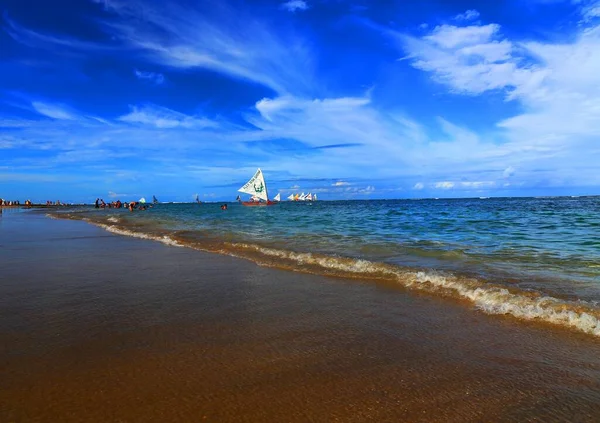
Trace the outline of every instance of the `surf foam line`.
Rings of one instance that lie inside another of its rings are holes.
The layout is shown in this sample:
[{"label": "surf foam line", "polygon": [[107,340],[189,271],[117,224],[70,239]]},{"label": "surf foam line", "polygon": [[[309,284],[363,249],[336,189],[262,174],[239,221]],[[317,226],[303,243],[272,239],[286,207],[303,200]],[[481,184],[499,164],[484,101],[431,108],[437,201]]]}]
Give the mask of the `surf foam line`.
[{"label": "surf foam line", "polygon": [[126,229],[119,228],[111,225],[90,221],[83,219],[110,232],[115,234],[133,237],[143,239],[157,241],[170,246],[181,247],[185,247],[181,243],[177,242],[167,235],[157,236],[159,235],[151,235],[146,233],[133,231]]},{"label": "surf foam line", "polygon": [[292,251],[265,247],[255,244],[224,242],[217,244],[207,245],[182,238],[178,240],[177,234],[167,235],[153,235],[146,233],[122,228],[81,217],[65,216],[72,219],[85,221],[103,228],[111,233],[161,242],[170,246],[185,247],[208,252],[224,254],[250,260],[260,265],[302,272],[358,279],[378,280],[395,283],[408,288],[435,294],[446,295],[469,301],[478,310],[491,315],[509,315],[522,320],[541,321],[600,337],[600,308],[591,303],[583,301],[567,301],[538,293],[521,291],[498,286],[473,278],[461,277],[434,271],[411,270],[392,265],[367,260]]},{"label": "surf foam line", "polygon": [[583,301],[568,301],[548,296],[543,296],[538,293],[512,290],[471,278],[465,278],[433,271],[407,270],[396,266],[359,259],[354,259],[295,252],[261,247],[256,245],[239,243],[230,245],[236,249],[248,250],[294,263],[310,268],[319,267],[331,273],[346,277],[380,279],[398,283],[409,289],[415,289],[435,293],[442,293],[470,301],[479,311],[494,315],[510,315],[516,318],[526,320],[536,320],[573,329],[596,336],[600,336],[600,309],[593,304]]}]

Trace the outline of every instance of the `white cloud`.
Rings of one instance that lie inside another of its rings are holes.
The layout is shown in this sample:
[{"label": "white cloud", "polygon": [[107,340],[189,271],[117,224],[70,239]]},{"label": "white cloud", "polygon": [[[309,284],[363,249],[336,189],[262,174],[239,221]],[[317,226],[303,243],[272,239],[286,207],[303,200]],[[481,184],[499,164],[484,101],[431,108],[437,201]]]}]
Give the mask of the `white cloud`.
[{"label": "white cloud", "polygon": [[[581,27],[564,42],[538,42],[509,39],[503,35],[499,24],[458,26],[444,25],[436,27],[423,36],[416,37],[385,29],[384,33],[400,41],[403,55],[407,52],[413,66],[430,74],[433,80],[449,88],[450,93],[477,96],[490,92],[503,94],[505,99],[519,104],[521,112],[497,122],[496,131],[489,129],[485,135],[455,132],[453,143],[432,141],[433,155],[447,163],[458,156],[459,148],[464,151],[463,163],[474,164],[483,159],[488,166],[505,169],[508,158],[519,171],[518,179],[534,181],[541,185],[589,185],[598,180],[593,170],[600,158],[600,152],[594,146],[600,134],[600,68],[600,24],[591,24]],[[447,133],[451,126],[441,120],[442,129]],[[555,175],[537,170],[551,167]],[[509,167],[511,186],[517,185]],[[579,171],[574,170],[573,163],[578,163]]]},{"label": "white cloud", "polygon": [[462,181],[461,183],[460,181],[460,186],[467,188],[474,188],[479,189],[484,188],[488,188],[492,187],[496,185],[496,181]]},{"label": "white cloud", "polygon": [[422,190],[424,188],[424,184],[421,182],[417,182],[419,183],[415,183],[415,186],[414,184],[413,189],[418,190]]},{"label": "white cloud", "polygon": [[472,9],[468,10],[467,10],[463,13],[459,14],[454,17],[455,20],[460,21],[467,21],[477,19],[480,15],[481,14],[477,11]]},{"label": "white cloud", "polygon": [[587,23],[599,17],[600,17],[600,0],[571,0],[572,3],[580,6],[580,13],[583,19],[583,23]]},{"label": "white cloud", "polygon": [[515,168],[511,166],[508,166],[503,172],[503,177],[505,178],[509,178],[515,174]]},{"label": "white cloud", "polygon": [[109,191],[108,193],[108,197],[111,198],[129,197],[132,195],[128,194],[120,194],[113,191]]},{"label": "white cloud", "polygon": [[455,48],[463,46],[468,46],[477,45],[488,42],[499,31],[500,26],[496,24],[489,24],[487,25],[475,25],[464,27],[459,27],[451,25],[446,25],[436,26],[430,35],[424,37],[424,39],[442,48]]},{"label": "white cloud", "polygon": [[314,89],[313,74],[313,62],[309,44],[292,32],[276,32],[254,15],[248,15],[243,9],[230,7],[222,1],[215,8],[213,3],[201,2],[185,7],[172,2],[149,3],[138,0],[123,1],[119,0],[105,0],[104,7],[117,15],[118,20],[102,22],[104,29],[127,48],[142,51],[157,64],[179,68],[204,68],[268,87],[280,94],[291,92],[310,92]]},{"label": "white cloud", "polygon": [[155,84],[160,85],[164,83],[165,82],[165,78],[163,74],[155,72],[145,71],[140,71],[136,69],[134,72],[137,78],[141,80],[146,80]]},{"label": "white cloud", "polygon": [[52,104],[39,101],[33,101],[31,104],[34,110],[40,114],[53,119],[62,120],[76,120],[78,117],[73,112],[69,110],[64,106],[56,104]]},{"label": "white cloud", "polygon": [[179,112],[166,108],[148,104],[140,106],[130,106],[130,113],[124,115],[119,118],[121,121],[133,124],[137,124],[148,125],[163,129],[172,128],[185,128],[189,129],[194,128],[200,129],[209,128],[214,128],[218,127],[218,123],[206,118],[189,116]]},{"label": "white cloud", "polygon": [[337,186],[335,187],[344,186],[351,185],[348,182],[342,181],[336,181],[336,182],[331,185],[333,186]]},{"label": "white cloud", "polygon": [[376,189],[375,188],[374,186],[369,185],[363,189],[359,190],[359,193],[364,194],[370,194],[374,193]]},{"label": "white cloud", "polygon": [[438,182],[434,184],[435,188],[440,189],[449,189],[453,188],[455,184],[452,182],[448,181],[444,181],[442,182]]},{"label": "white cloud", "polygon": [[297,10],[307,10],[308,8],[308,4],[303,0],[290,0],[280,5],[282,6],[280,7],[290,12],[294,12]]},{"label": "white cloud", "polygon": [[514,44],[499,35],[500,25],[494,24],[460,27],[449,25],[436,26],[429,34],[420,38],[394,33],[402,42],[403,47],[408,53],[414,67],[431,73],[436,81],[449,86],[451,90],[460,93],[475,95],[491,90],[508,89],[515,90],[528,84],[534,84],[538,75],[535,68],[520,66],[521,59]]},{"label": "white cloud", "polygon": [[14,40],[30,47],[36,48],[45,47],[52,45],[58,46],[62,49],[74,49],[87,52],[94,51],[105,51],[114,50],[116,46],[102,45],[96,43],[83,41],[77,38],[72,38],[63,36],[43,34],[26,28],[20,25],[9,17],[5,12],[2,19],[6,24],[3,28]]}]

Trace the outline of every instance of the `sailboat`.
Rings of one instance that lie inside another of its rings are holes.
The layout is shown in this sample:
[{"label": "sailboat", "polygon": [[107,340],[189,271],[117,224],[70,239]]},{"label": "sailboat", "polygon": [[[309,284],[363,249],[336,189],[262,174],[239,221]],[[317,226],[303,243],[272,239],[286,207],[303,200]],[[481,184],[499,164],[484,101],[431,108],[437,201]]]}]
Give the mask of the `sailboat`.
[{"label": "sailboat", "polygon": [[273,201],[275,202],[279,202],[281,201],[281,197],[279,192],[274,198]]},{"label": "sailboat", "polygon": [[195,198],[196,203],[200,204],[201,202],[199,199],[198,193],[196,196],[196,200]]},{"label": "sailboat", "polygon": [[259,167],[252,178],[237,191],[252,195],[250,201],[242,201],[243,206],[268,206],[276,204],[278,203],[270,200],[269,201],[266,183],[264,177],[260,168]]},{"label": "sailboat", "polygon": [[152,199],[153,204],[155,204],[159,203],[158,199],[153,195],[153,201]]}]

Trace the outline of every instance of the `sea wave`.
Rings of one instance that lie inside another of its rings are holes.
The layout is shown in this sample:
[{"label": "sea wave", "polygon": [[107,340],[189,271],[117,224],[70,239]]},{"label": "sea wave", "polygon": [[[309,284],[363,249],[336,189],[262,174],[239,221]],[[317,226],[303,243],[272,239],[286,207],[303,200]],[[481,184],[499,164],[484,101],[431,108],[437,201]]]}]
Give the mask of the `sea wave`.
[{"label": "sea wave", "polygon": [[440,293],[468,300],[478,309],[488,314],[499,315],[510,315],[519,319],[530,320],[538,320],[575,329],[596,336],[600,336],[600,309],[594,304],[583,301],[569,301],[548,296],[544,296],[539,293],[497,286],[486,281],[433,271],[411,270],[387,264],[343,257],[335,257],[267,248],[252,244],[230,244],[237,250],[252,250],[261,254],[297,263],[300,271],[304,265],[308,271],[317,266],[327,270],[330,275],[332,270],[340,276],[358,278],[381,279],[397,283],[407,288]]},{"label": "sea wave", "polygon": [[170,246],[187,247],[210,252],[225,254],[254,261],[260,265],[302,272],[356,279],[382,281],[411,289],[457,298],[473,305],[475,309],[491,315],[509,315],[518,319],[543,322],[575,330],[600,337],[600,309],[597,304],[584,301],[572,301],[545,295],[539,292],[521,290],[516,287],[508,287],[496,284],[491,281],[432,270],[412,269],[390,264],[348,257],[294,251],[248,243],[208,240],[196,237],[189,237],[189,232],[150,233],[141,228],[131,228],[117,225],[108,218],[108,223],[71,215],[60,216],[89,222],[116,234],[161,242]]}]

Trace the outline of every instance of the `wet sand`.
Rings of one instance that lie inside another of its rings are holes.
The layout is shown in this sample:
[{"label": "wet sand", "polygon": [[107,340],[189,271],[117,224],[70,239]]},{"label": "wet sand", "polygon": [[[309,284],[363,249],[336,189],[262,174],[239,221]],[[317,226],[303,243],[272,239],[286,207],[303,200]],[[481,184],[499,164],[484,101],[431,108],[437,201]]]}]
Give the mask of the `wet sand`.
[{"label": "wet sand", "polygon": [[590,336],[508,318],[486,315],[455,301],[366,282],[316,276],[260,267],[248,261],[114,235],[83,222],[50,219],[33,212],[4,213],[0,223],[0,421],[97,422],[203,421],[224,422],[378,422],[561,421],[600,422],[600,341]]}]

